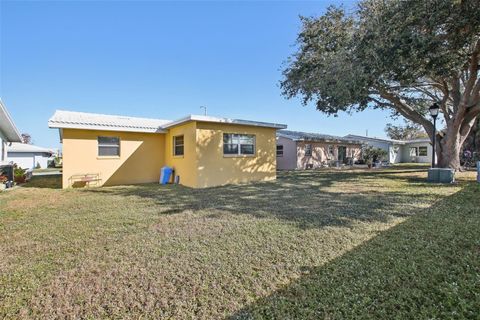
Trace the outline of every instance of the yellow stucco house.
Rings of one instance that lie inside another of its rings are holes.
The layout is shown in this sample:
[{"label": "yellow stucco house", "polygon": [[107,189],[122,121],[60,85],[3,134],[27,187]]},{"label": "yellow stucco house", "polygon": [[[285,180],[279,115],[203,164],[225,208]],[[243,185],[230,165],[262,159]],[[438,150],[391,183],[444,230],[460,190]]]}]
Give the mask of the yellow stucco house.
[{"label": "yellow stucco house", "polygon": [[158,182],[160,177],[160,171],[163,166],[171,166],[179,183],[194,188],[208,187],[227,184],[276,179],[276,130],[286,128],[286,125],[271,123],[193,115],[175,121],[108,115],[57,110],[49,121],[49,127],[59,129],[60,139],[63,145],[63,188],[75,186],[92,185],[96,186]]}]

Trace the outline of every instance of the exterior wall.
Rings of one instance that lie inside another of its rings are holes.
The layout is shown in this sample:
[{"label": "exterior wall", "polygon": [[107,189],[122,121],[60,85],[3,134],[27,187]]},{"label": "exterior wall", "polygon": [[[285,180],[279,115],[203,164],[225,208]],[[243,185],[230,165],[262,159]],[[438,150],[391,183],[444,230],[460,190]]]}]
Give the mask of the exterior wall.
[{"label": "exterior wall", "polygon": [[403,152],[404,149],[403,146],[396,144],[390,144],[389,149],[389,162],[392,163],[398,163],[402,162]]},{"label": "exterior wall", "polygon": [[277,169],[284,170],[290,170],[297,169],[297,146],[295,141],[282,137],[276,137],[276,145],[283,145],[283,156],[276,156],[277,165]]},{"label": "exterior wall", "polygon": [[[190,122],[185,124],[170,128],[168,133],[165,136],[165,163],[166,165],[174,168],[175,172],[174,174],[180,176],[180,184],[192,187],[197,187],[198,183],[197,161],[196,138],[197,140],[196,122]],[[184,156],[174,156],[173,149],[173,137],[184,135]]]},{"label": "exterior wall", "polygon": [[[432,157],[433,149],[431,144],[426,142],[416,142],[414,143],[408,143],[403,146],[402,147],[402,162],[408,162],[427,163],[431,163],[432,159]],[[412,148],[413,147],[427,147],[427,156],[411,156],[410,153],[410,148]]]},{"label": "exterior wall", "polygon": [[[95,174],[99,176],[100,180],[97,185],[107,185],[130,184],[152,182],[159,182],[160,168],[165,164],[165,135],[161,134],[138,133],[128,132],[104,131],[69,129],[63,129],[63,187],[66,188],[71,186],[73,182],[71,177],[80,174]],[[98,157],[98,147],[97,136],[111,136],[120,138],[120,156],[108,157]]]},{"label": "exterior wall", "polygon": [[402,160],[403,155],[402,146],[394,144],[390,142],[386,141],[373,140],[368,138],[363,139],[360,137],[355,137],[356,140],[360,140],[361,141],[365,144],[372,147],[377,148],[384,150],[388,153],[389,157],[389,159],[388,159],[390,163],[398,163],[402,161],[401,158]]},{"label": "exterior wall", "polygon": [[[197,187],[208,187],[233,183],[241,183],[253,181],[259,181],[272,180],[276,178],[276,130],[272,128],[215,123],[197,122],[196,134],[197,138],[197,147],[196,151],[198,176]],[[255,155],[250,155],[228,156],[223,155],[223,133],[251,134],[255,135]]]},{"label": "exterior wall", "polygon": [[[317,168],[322,167],[323,164],[327,164],[329,160],[330,161],[338,159],[338,147],[343,146],[347,147],[346,152],[347,157],[353,157],[355,161],[360,157],[361,151],[361,145],[353,144],[334,144],[315,142],[301,142],[297,142],[296,154],[297,156],[297,169],[305,169],[308,167]],[[305,144],[312,144],[312,156],[305,156]],[[333,155],[328,155],[328,148],[331,144],[334,149]]]},{"label": "exterior wall", "polygon": [[47,168],[48,163],[49,155],[41,152],[8,152],[8,159],[14,163],[15,163],[20,167],[25,169],[29,168],[30,169],[36,168],[37,164],[39,164],[41,168]]},{"label": "exterior wall", "polygon": [[[170,128],[166,134],[135,133],[127,132],[63,129],[63,188],[71,187],[74,182],[72,176],[90,174],[99,176],[100,182],[91,185],[113,185],[158,182],[161,168],[166,165],[172,167],[180,178],[180,183],[186,186],[197,188],[253,181],[271,180],[276,178],[276,130],[272,128],[214,123],[192,122]],[[256,138],[255,155],[229,156],[223,156],[223,133],[254,134]],[[98,136],[120,137],[120,156],[106,157],[98,157]],[[173,136],[184,135],[184,156],[173,156]]]}]

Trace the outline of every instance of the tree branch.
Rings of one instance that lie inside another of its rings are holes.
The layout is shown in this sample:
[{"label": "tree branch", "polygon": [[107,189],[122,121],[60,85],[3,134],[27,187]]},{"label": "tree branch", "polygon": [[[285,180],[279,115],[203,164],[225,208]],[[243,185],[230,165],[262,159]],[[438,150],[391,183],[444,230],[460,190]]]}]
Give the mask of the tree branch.
[{"label": "tree branch", "polygon": [[480,48],[480,40],[478,40],[472,53],[468,69],[469,77],[467,82],[465,86],[464,95],[462,101],[462,102],[466,107],[468,97],[469,97],[477,79],[478,68],[479,64]]},{"label": "tree branch", "polygon": [[460,81],[458,76],[455,76],[450,79],[451,88],[451,92],[453,100],[453,105],[454,113],[457,113],[459,105],[461,100]]},{"label": "tree branch", "polygon": [[418,112],[403,102],[401,100],[399,97],[389,92],[380,87],[379,92],[380,97],[391,102],[394,106],[395,110],[402,114],[406,118],[423,126],[430,138],[432,138],[434,133],[433,124],[422,115]]}]

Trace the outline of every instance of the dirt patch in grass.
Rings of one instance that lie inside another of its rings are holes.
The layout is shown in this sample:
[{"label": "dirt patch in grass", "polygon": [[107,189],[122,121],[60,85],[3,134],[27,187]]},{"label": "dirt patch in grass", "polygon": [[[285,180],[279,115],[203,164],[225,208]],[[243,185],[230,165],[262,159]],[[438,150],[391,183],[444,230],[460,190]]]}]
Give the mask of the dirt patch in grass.
[{"label": "dirt patch in grass", "polygon": [[[197,190],[176,186],[143,185],[81,190],[58,190],[46,188],[22,188],[0,195],[0,317],[11,318],[195,318],[206,319],[232,317],[239,318],[281,318],[282,312],[289,318],[368,316],[370,311],[364,306],[377,307],[388,315],[396,303],[402,311],[409,299],[394,299],[393,292],[380,301],[376,291],[387,292],[389,287],[382,287],[381,273],[387,271],[386,280],[398,285],[413,276],[413,290],[401,293],[413,299],[430,287],[421,287],[420,273],[410,273],[411,267],[395,267],[395,260],[402,256],[394,252],[396,247],[404,254],[413,253],[419,257],[414,263],[417,269],[425,268],[432,258],[429,251],[421,250],[423,238],[428,221],[424,215],[443,215],[438,221],[458,218],[455,211],[466,205],[460,199],[468,199],[467,208],[480,207],[470,188],[466,180],[473,179],[473,174],[461,173],[458,185],[437,185],[425,183],[426,172],[417,166],[380,170],[281,172],[277,181]],[[448,231],[450,242],[436,243],[435,248],[451,244],[448,253],[473,244],[465,242],[469,233],[478,221],[478,211],[470,211],[471,220],[457,220]],[[434,265],[439,270],[465,267],[466,260],[445,260]],[[425,303],[408,307],[413,314],[435,305]],[[354,282],[363,277],[371,280],[371,286]],[[322,299],[335,299],[330,310]],[[468,272],[463,285],[473,279]],[[455,238],[456,231],[462,231],[463,235]],[[403,257],[404,266],[411,263]],[[453,207],[445,207],[451,199]],[[471,307],[472,300],[464,299]]]}]

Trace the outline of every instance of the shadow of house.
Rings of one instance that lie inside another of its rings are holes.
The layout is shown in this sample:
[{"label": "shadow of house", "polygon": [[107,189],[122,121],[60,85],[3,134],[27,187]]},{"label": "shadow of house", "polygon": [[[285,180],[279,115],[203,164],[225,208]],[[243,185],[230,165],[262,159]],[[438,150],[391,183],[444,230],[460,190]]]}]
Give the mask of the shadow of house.
[{"label": "shadow of house", "polygon": [[163,152],[156,151],[154,154],[152,150],[158,149],[163,150],[163,140],[157,139],[151,141],[144,139],[137,139],[135,140],[130,140],[130,143],[134,143],[135,147],[110,176],[105,179],[104,186],[109,186],[121,184],[125,184],[126,177],[131,180],[127,183],[130,184],[144,183],[149,181],[152,182],[158,182],[160,178],[160,172],[161,164],[163,161]]},{"label": "shadow of house", "polygon": [[260,299],[228,318],[231,319],[347,319],[370,318],[382,319],[395,318],[472,318],[477,318],[480,305],[478,297],[478,273],[480,269],[480,232],[480,209],[479,186],[469,185],[463,190],[438,202],[429,209],[382,233],[345,254],[321,266],[313,268],[304,268],[302,276],[267,297]]},{"label": "shadow of house", "polygon": [[[152,185],[139,185],[134,187],[122,186],[84,191],[89,192],[100,192],[131,197],[149,198],[162,208],[161,214],[171,214],[199,210],[209,210],[213,213],[245,214],[257,217],[280,219],[294,224],[303,229],[330,226],[349,226],[356,222],[385,221],[393,217],[404,217],[415,213],[426,200],[431,200],[433,194],[419,192],[413,200],[410,194],[399,191],[384,190],[381,186],[371,185],[359,191],[345,189],[334,192],[329,189],[333,184],[343,183],[347,186],[350,182],[357,183],[359,179],[364,179],[366,186],[369,178],[379,178],[392,179],[395,170],[368,173],[351,171],[340,172],[331,171],[281,172],[277,180],[240,185],[231,185],[201,189],[193,189],[175,185],[164,186]],[[426,183],[416,177],[416,172],[405,171],[405,177],[393,177],[420,185]]]}]

